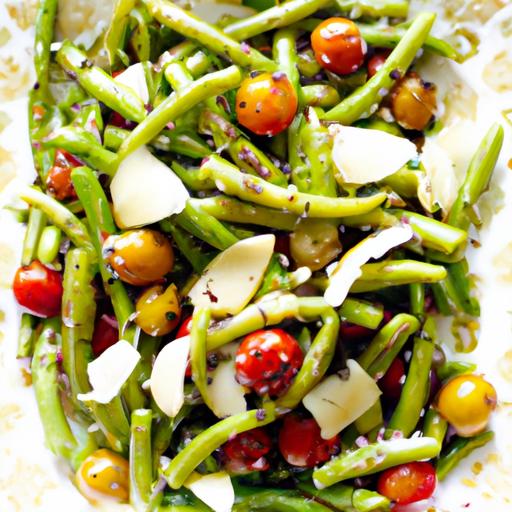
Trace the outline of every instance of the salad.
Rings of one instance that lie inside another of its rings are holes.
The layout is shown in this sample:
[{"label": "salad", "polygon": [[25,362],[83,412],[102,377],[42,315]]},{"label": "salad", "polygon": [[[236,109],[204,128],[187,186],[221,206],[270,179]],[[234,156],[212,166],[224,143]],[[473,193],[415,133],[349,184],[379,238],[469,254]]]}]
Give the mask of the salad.
[{"label": "salad", "polygon": [[387,510],[431,498],[436,486],[465,456],[494,437],[486,427],[498,400],[493,386],[468,363],[447,360],[436,332],[435,314],[451,316],[473,343],[479,306],[472,292],[464,255],[473,225],[479,226],[474,206],[487,187],[501,149],[503,129],[492,125],[472,157],[462,185],[452,199],[435,185],[440,156],[427,135],[441,129],[436,86],[421,78],[421,61],[433,54],[456,60],[463,59],[454,47],[429,35],[436,16],[426,12],[406,23],[408,3],[400,0],[360,1],[293,0],[274,6],[254,1],[254,13],[244,18],[224,17],[214,26],[168,0],[118,1],[105,38],[87,52],[70,41],[53,43],[57,1],[42,0],[36,24],[35,63],[38,80],[30,95],[30,133],[38,182],[19,193],[30,208],[16,213],[28,223],[21,261],[12,286],[17,300],[23,308],[18,357],[30,357],[33,385],[49,449],[70,463],[78,489],[93,503],[108,500],[128,502],[139,511]]}]

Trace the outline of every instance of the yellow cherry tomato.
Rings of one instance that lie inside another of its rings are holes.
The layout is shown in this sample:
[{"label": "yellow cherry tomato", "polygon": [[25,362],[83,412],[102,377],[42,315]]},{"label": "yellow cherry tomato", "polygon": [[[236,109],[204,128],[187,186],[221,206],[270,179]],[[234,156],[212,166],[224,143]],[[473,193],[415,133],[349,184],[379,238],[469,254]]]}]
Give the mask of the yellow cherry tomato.
[{"label": "yellow cherry tomato", "polygon": [[118,502],[127,502],[129,498],[129,465],[128,461],[119,455],[107,449],[99,449],[86,458],[77,471],[76,476],[76,484],[80,491],[92,504],[107,498],[111,498]]},{"label": "yellow cherry tomato", "polygon": [[121,235],[109,237],[105,242],[103,252],[107,262],[122,281],[138,286],[145,286],[161,279],[172,270],[174,263],[174,253],[169,239],[163,234],[153,230],[145,229],[139,229],[125,232]]},{"label": "yellow cherry tomato", "polygon": [[491,414],[496,407],[497,397],[495,388],[481,376],[472,374],[465,374],[453,378],[446,383],[439,392],[436,402],[436,406],[441,415],[454,427],[458,435],[462,437],[471,437],[485,430]]},{"label": "yellow cherry tomato", "polygon": [[166,289],[160,285],[153,286],[145,291],[139,298],[136,304],[136,310],[135,323],[146,333],[152,336],[161,336],[169,333],[176,328],[180,320],[181,313],[180,302],[176,285],[172,284]]}]

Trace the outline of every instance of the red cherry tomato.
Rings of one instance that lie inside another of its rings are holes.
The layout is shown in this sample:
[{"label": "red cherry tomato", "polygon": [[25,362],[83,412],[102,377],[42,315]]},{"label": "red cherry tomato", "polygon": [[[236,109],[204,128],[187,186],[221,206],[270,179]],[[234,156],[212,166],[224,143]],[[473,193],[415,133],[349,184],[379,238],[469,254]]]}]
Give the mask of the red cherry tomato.
[{"label": "red cherry tomato", "polygon": [[114,318],[104,313],[96,322],[93,335],[92,342],[91,341],[94,356],[97,357],[108,348],[119,341],[119,334],[117,322]]},{"label": "red cherry tomato", "polygon": [[374,336],[377,330],[390,321],[393,315],[390,311],[384,311],[383,319],[378,328],[374,330],[365,327],[350,323],[345,321],[341,322],[340,329],[340,334],[342,338],[346,341],[357,341]]},{"label": "red cherry tomato", "polygon": [[355,72],[363,63],[366,51],[366,44],[361,37],[359,30],[353,21],[345,18],[337,17],[326,19],[316,27],[311,36],[311,43],[317,61],[323,68],[340,75],[346,75]]},{"label": "red cherry tomato", "polygon": [[272,448],[272,440],[263,427],[240,433],[233,439],[224,444],[223,451],[226,458],[226,467],[234,473],[244,473],[252,471],[266,471],[270,466],[264,456],[270,452]]},{"label": "red cherry tomato", "polygon": [[274,397],[280,395],[290,384],[294,376],[298,373],[303,361],[303,353],[297,341],[290,335],[281,329],[258,330],[245,337],[237,351],[236,360],[236,373],[238,382],[251,388],[260,395],[268,394]]},{"label": "red cherry tomato", "polygon": [[403,361],[397,357],[394,360],[388,370],[378,382],[380,388],[386,398],[393,399],[398,399],[401,393],[405,374],[405,367]]},{"label": "red cherry tomato", "polygon": [[[182,322],[177,332],[176,337],[177,339],[189,335],[190,333],[192,322],[192,316],[189,316]],[[189,378],[192,377],[192,371],[190,361],[189,362],[186,369],[185,376]]]},{"label": "red cherry tomato", "polygon": [[386,60],[389,55],[390,51],[379,51],[369,59],[368,64],[367,62],[368,76],[370,78],[376,74],[386,61]]},{"label": "red cherry tomato", "polygon": [[250,76],[243,81],[236,95],[236,112],[239,123],[256,134],[273,136],[283,131],[291,124],[298,107],[298,98],[295,90],[285,74],[281,72],[271,73],[266,72]]},{"label": "red cherry tomato", "polygon": [[13,288],[14,294],[19,304],[28,309],[36,315],[46,318],[59,315],[61,311],[61,304],[63,291],[62,282],[62,277],[60,273],[45,266],[35,259],[30,265],[21,267],[16,272],[13,284]]},{"label": "red cherry tomato", "polygon": [[289,464],[300,467],[313,467],[328,460],[340,451],[340,441],[338,436],[326,440],[321,437],[319,426],[313,418],[306,419],[294,413],[285,416],[279,435],[279,449],[283,457]]},{"label": "red cherry tomato", "polygon": [[84,165],[72,155],[64,150],[58,149],[55,155],[54,163],[48,174],[47,181],[47,189],[57,200],[76,199],[77,196],[71,180],[71,170],[76,167]]},{"label": "red cherry tomato", "polygon": [[427,462],[412,462],[391,468],[383,472],[379,477],[377,487],[378,492],[396,503],[400,505],[405,505],[426,499],[432,496],[436,486],[436,474],[434,466]]}]

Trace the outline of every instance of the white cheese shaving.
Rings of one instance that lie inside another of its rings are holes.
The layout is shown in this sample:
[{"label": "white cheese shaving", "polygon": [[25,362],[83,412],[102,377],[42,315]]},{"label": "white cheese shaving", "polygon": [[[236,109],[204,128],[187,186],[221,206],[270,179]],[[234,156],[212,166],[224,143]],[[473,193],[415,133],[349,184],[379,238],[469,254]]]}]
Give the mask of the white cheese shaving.
[{"label": "white cheese shaving", "polygon": [[212,316],[221,317],[229,314],[234,315],[240,312],[249,302],[255,294],[260,286],[274,249],[275,241],[275,235],[267,234],[244,239],[236,243],[222,252],[208,265],[200,278],[194,285],[188,294],[195,307],[211,307]]},{"label": "white cheese shaving", "polygon": [[145,104],[149,103],[149,93],[144,70],[142,63],[137,63],[130,66],[125,70],[114,78],[115,81],[131,88],[142,100]]},{"label": "white cheese shaving", "polygon": [[231,512],[235,499],[235,495],[232,483],[229,475],[225,472],[220,472],[203,475],[194,472],[187,480],[184,485],[215,512]]},{"label": "white cheese shaving", "polygon": [[150,379],[150,387],[153,398],[162,411],[170,417],[176,417],[184,402],[184,381],[190,350],[190,340],[189,335],[172,341],[163,348],[155,359]]},{"label": "white cheese shaving", "polygon": [[333,162],[338,169],[343,180],[347,183],[361,185],[379,181],[401,169],[406,163],[417,156],[416,146],[405,138],[400,137],[378,130],[336,125],[330,125],[330,132],[334,137],[332,153]]},{"label": "white cheese shaving", "polygon": [[323,380],[304,397],[303,404],[311,413],[320,427],[322,439],[330,439],[336,435],[353,422],[373,406],[382,393],[375,382],[361,367],[355,360],[348,359],[347,364],[350,373],[349,380],[344,380],[338,375],[332,375]]},{"label": "white cheese shaving", "polygon": [[408,225],[392,226],[366,238],[351,249],[337,262],[333,263],[326,269],[329,276],[329,284],[324,294],[324,298],[328,304],[334,307],[340,306],[345,299],[352,285],[361,276],[361,266],[368,262],[372,258],[376,259],[381,257],[391,249],[409,241],[413,235],[412,229]]},{"label": "white cheese shaving", "polygon": [[104,404],[108,403],[120,392],[121,388],[131,374],[140,359],[140,354],[130,343],[124,340],[120,340],[106,350],[97,358],[88,364],[87,372],[92,389],[90,392],[83,394],[78,394],[77,398],[82,401],[93,401]]},{"label": "white cheese shaving", "polygon": [[155,223],[171,215],[179,213],[184,209],[189,196],[188,192],[180,179],[163,163],[151,154],[147,147],[143,146],[126,157],[120,164],[110,186],[115,219],[120,228],[130,228]]}]

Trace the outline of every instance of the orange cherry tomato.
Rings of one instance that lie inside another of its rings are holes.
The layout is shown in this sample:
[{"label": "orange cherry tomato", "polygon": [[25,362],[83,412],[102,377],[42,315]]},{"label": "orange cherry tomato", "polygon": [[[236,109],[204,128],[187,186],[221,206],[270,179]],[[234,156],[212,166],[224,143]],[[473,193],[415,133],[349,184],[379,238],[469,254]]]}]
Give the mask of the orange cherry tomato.
[{"label": "orange cherry tomato", "polygon": [[91,343],[94,356],[97,357],[108,348],[116,343],[119,339],[119,332],[117,322],[114,318],[104,313],[96,322]]},{"label": "orange cherry tomato", "polygon": [[47,181],[47,186],[49,193],[59,200],[76,199],[77,196],[71,180],[71,173],[72,169],[82,165],[82,163],[69,153],[58,148],[55,155],[54,163],[48,174]]},{"label": "orange cherry tomato", "polygon": [[313,467],[328,460],[340,451],[340,442],[339,435],[327,440],[321,438],[320,428],[313,418],[303,418],[299,415],[295,413],[291,413],[285,416],[279,435],[279,450],[286,461],[293,466],[304,467]]},{"label": "orange cherry tomato", "polygon": [[373,77],[380,69],[384,64],[390,52],[388,51],[381,51],[376,53],[369,59],[367,64],[368,74],[369,78]]},{"label": "orange cherry tomato", "polygon": [[13,283],[13,292],[19,304],[38,316],[46,318],[59,315],[61,311],[61,304],[63,291],[62,282],[62,277],[60,273],[45,266],[36,259],[30,265],[21,267],[17,271]]},{"label": "orange cherry tomato", "polygon": [[340,75],[345,75],[350,74],[358,70],[363,63],[366,52],[366,44],[362,38],[358,28],[354,22],[348,19],[339,17],[332,17],[322,22],[316,27],[311,36],[311,43],[317,61],[323,68]]},{"label": "orange cherry tomato", "polygon": [[223,452],[226,459],[225,466],[229,471],[237,474],[241,474],[253,471],[266,471],[270,466],[265,457],[272,449],[272,440],[264,428],[257,428],[239,434],[233,439],[223,445]]},{"label": "orange cherry tomato", "polygon": [[427,462],[413,462],[391,468],[383,472],[379,477],[377,487],[378,492],[401,506],[417,502],[431,497],[436,487],[436,474],[434,466]]},{"label": "orange cherry tomato", "polygon": [[235,361],[236,365],[236,376],[239,383],[252,389],[260,395],[268,394],[274,397],[283,393],[289,386],[292,380],[299,370],[303,361],[303,353],[297,341],[290,335],[281,329],[258,330],[245,337],[238,349]]},{"label": "orange cherry tomato", "polygon": [[257,74],[252,74],[243,81],[236,95],[236,112],[239,123],[257,135],[264,135],[273,136],[285,130],[291,123],[296,113],[298,105],[298,98],[295,90],[285,74],[281,72],[271,73],[266,72]]}]

